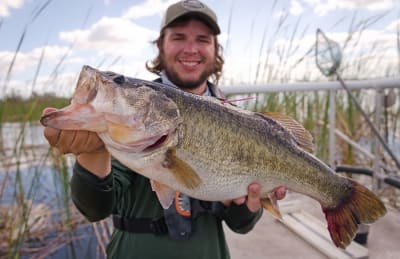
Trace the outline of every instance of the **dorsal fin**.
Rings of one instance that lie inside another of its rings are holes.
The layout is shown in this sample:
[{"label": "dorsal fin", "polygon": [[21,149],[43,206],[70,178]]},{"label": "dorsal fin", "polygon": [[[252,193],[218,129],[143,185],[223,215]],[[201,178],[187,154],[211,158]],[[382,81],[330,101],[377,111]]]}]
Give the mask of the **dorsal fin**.
[{"label": "dorsal fin", "polygon": [[313,152],[314,147],[313,143],[313,139],[310,133],[298,122],[291,117],[286,115],[281,114],[277,112],[266,112],[261,114],[279,123],[280,124],[290,132],[291,132],[294,137],[296,142],[299,146],[300,147],[309,152]]}]

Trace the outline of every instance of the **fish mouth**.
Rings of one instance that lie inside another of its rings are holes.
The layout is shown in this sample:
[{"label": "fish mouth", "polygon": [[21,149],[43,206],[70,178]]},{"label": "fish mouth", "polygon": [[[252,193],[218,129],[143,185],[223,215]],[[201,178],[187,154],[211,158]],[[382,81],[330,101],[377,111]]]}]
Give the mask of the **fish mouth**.
[{"label": "fish mouth", "polygon": [[165,135],[161,135],[159,138],[158,137],[154,143],[148,146],[143,149],[143,152],[147,153],[157,149],[163,145],[167,140],[169,136],[169,134],[163,134]]},{"label": "fish mouth", "polygon": [[116,141],[111,138],[108,134],[100,133],[101,137],[103,141],[108,143],[109,147],[113,149],[128,153],[133,153],[145,155],[153,152],[169,144],[173,132],[165,132],[165,133],[142,140],[139,142],[126,143],[124,144]]}]

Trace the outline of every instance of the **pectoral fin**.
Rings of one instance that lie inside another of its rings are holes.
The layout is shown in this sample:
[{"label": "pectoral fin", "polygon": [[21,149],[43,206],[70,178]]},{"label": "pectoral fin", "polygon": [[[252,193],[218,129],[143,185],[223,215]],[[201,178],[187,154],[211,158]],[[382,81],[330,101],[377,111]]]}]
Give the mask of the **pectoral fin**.
[{"label": "pectoral fin", "polygon": [[279,210],[277,200],[274,193],[269,193],[267,198],[261,199],[262,206],[274,217],[279,220],[282,220],[282,216]]},{"label": "pectoral fin", "polygon": [[192,169],[192,167],[178,157],[177,158],[175,149],[169,149],[166,154],[166,158],[164,163],[163,166],[169,169],[173,174],[178,182],[185,186],[186,188],[193,189],[199,186],[202,182],[200,178],[196,172]]},{"label": "pectoral fin", "polygon": [[171,205],[174,199],[175,195],[175,191],[173,190],[169,187],[165,185],[154,180],[150,180],[151,186],[153,191],[155,191],[161,205],[164,209],[168,209]]}]

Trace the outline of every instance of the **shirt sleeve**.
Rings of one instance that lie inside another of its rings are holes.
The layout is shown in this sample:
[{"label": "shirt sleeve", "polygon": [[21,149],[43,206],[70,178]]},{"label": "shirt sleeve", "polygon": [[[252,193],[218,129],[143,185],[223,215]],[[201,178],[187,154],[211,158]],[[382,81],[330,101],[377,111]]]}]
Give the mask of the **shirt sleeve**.
[{"label": "shirt sleeve", "polygon": [[228,227],[233,231],[237,233],[243,234],[247,233],[252,230],[255,225],[261,217],[264,208],[260,208],[257,212],[254,213],[249,210],[246,204],[237,205],[233,202],[230,206],[225,209],[223,217]]},{"label": "shirt sleeve", "polygon": [[99,178],[83,167],[76,161],[73,168],[73,174],[71,180],[71,191],[72,201],[80,212],[91,222],[102,220],[112,214],[116,206],[116,202],[122,194],[124,189],[128,188],[132,183],[134,173],[129,174],[122,172],[127,168],[122,166],[119,162],[113,159],[112,162],[112,172],[104,179]]}]

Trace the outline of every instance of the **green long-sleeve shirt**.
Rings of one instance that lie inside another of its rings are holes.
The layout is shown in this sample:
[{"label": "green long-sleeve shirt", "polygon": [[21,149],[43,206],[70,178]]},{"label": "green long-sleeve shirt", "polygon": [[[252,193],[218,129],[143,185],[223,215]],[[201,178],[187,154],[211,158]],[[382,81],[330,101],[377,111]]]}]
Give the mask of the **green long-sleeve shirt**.
[{"label": "green long-sleeve shirt", "polygon": [[[89,221],[97,221],[105,218],[114,213],[129,218],[160,218],[164,213],[155,194],[152,190],[148,179],[128,169],[117,161],[112,160],[112,173],[104,179],[100,179],[95,176],[76,163],[71,181],[72,199],[76,206]],[[221,219],[209,213],[202,213],[193,220],[193,227],[194,231],[188,240],[179,241],[170,239],[167,235],[156,235],[152,233],[132,233],[115,229],[112,235],[111,240],[107,247],[107,258],[120,258],[124,259],[133,258],[152,258],[177,259],[181,258],[200,259],[224,259],[230,257],[223,230]],[[246,233],[251,230],[260,217],[262,210],[252,214],[245,205],[238,206],[233,204],[222,212],[222,218],[233,231],[240,233]]]}]

